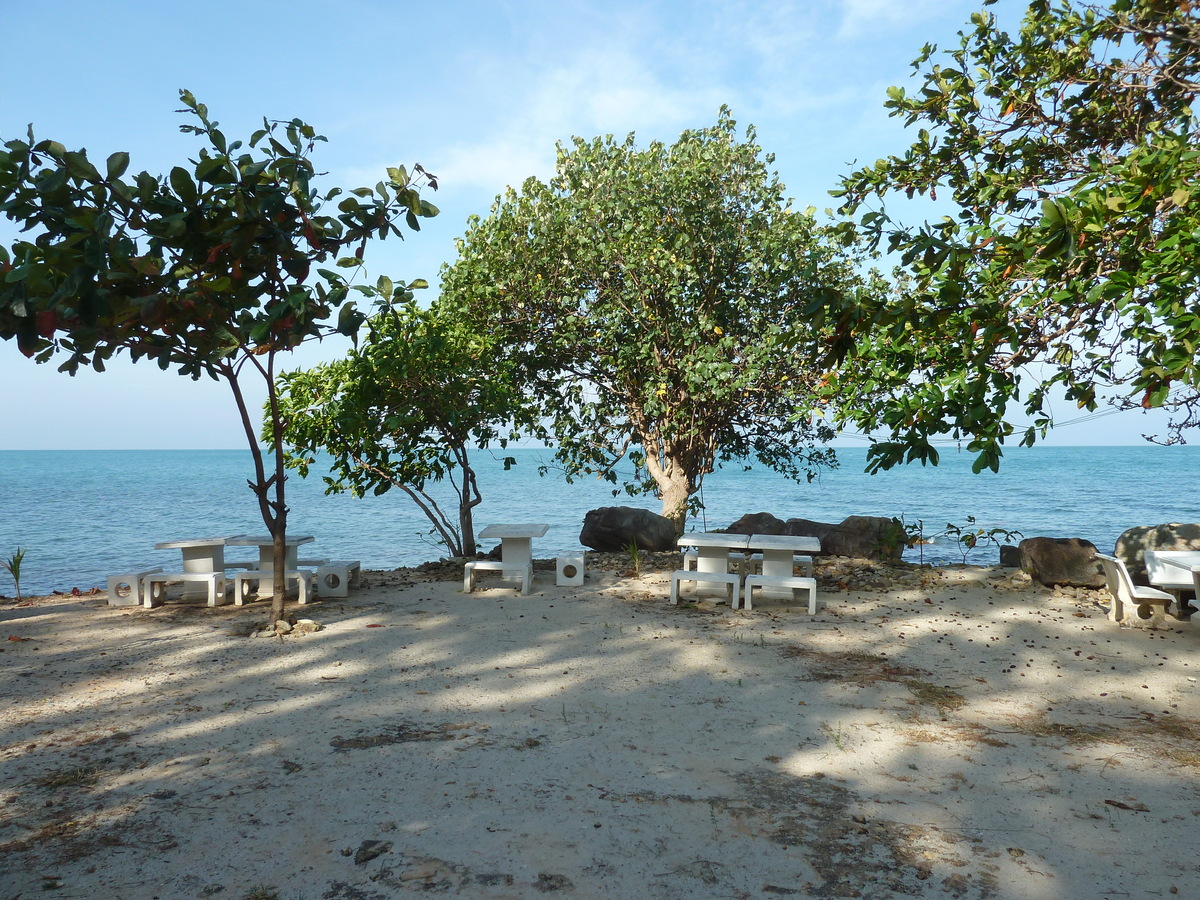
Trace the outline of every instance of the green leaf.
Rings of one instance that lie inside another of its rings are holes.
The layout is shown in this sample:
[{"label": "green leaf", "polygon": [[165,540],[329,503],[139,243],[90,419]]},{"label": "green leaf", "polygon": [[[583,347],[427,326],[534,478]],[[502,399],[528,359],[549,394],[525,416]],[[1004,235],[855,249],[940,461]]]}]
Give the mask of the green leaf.
[{"label": "green leaf", "polygon": [[107,160],[107,176],[109,180],[119,179],[127,171],[130,160],[129,154],[125,152],[117,152],[110,155]]}]

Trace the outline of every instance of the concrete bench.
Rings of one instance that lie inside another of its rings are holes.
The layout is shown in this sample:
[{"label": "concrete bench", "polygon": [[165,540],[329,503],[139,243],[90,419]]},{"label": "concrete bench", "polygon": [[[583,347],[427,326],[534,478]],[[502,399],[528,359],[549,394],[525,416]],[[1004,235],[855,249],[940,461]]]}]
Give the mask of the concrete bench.
[{"label": "concrete bench", "polygon": [[318,594],[323,597],[347,597],[351,587],[357,588],[361,574],[361,565],[359,560],[340,560],[336,561],[324,560],[318,565],[316,577]]},{"label": "concrete bench", "polygon": [[[143,605],[148,608],[156,607],[165,601],[166,585],[173,583],[194,583],[205,584],[208,590],[207,605],[213,607],[227,603],[227,580],[224,572],[165,572],[159,571],[144,576],[142,580],[143,590],[142,595]],[[154,585],[158,585],[162,588],[156,591]]]},{"label": "concrete bench", "polygon": [[1166,616],[1168,605],[1177,599],[1172,594],[1150,587],[1139,586],[1134,584],[1123,561],[1115,557],[1103,554],[1096,554],[1096,558],[1101,562],[1111,599],[1111,605],[1108,620],[1124,624],[1150,628],[1168,627],[1169,623]]},{"label": "concrete bench", "polygon": [[790,577],[784,576],[749,575],[745,581],[745,586],[743,606],[747,610],[752,609],[752,594],[755,587],[760,588],[764,587],[791,588],[794,599],[796,591],[808,591],[808,610],[810,615],[815,614],[817,605],[816,588],[816,578],[795,576]]},{"label": "concrete bench", "polygon": [[[234,605],[244,605],[247,588],[247,582],[251,581],[255,582],[256,597],[261,592],[264,581],[273,586],[274,570],[250,570],[238,572],[232,576],[234,587]],[[313,591],[312,586],[314,573],[308,570],[285,571],[285,581],[296,581],[298,590],[298,603],[302,605],[307,603]]]},{"label": "concrete bench", "polygon": [[727,574],[702,572],[690,570],[677,570],[671,575],[670,596],[670,604],[678,604],[680,584],[683,581],[726,585],[728,589],[729,599],[731,610],[737,608],[739,599],[740,575],[736,573]]},{"label": "concrete bench", "polygon": [[520,593],[525,594],[530,593],[532,582],[532,564],[520,566],[505,565],[502,561],[494,560],[475,560],[465,564],[463,593],[470,593],[474,591],[478,572],[499,572],[504,579],[520,579]]},{"label": "concrete bench", "polygon": [[162,567],[153,567],[134,573],[110,576],[107,580],[108,605],[116,607],[136,606],[141,605],[143,597],[142,588],[144,579],[149,575],[162,572]]}]

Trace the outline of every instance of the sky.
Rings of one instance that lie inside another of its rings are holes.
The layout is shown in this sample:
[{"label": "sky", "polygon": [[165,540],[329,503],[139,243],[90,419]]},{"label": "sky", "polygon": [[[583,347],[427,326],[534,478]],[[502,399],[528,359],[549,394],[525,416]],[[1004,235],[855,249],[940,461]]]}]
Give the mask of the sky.
[{"label": "sky", "polygon": [[[832,207],[828,191],[855,166],[904,149],[912,140],[883,107],[887,87],[911,82],[913,60],[926,42],[950,49],[982,0],[704,0],[672,2],[609,0],[501,0],[428,2],[273,0],[142,0],[0,0],[7,41],[0,59],[0,139],[24,138],[28,127],[100,161],[119,149],[131,153],[130,171],[162,173],[196,155],[201,142],[180,132],[179,89],[191,89],[230,138],[247,138],[264,120],[301,118],[328,138],[313,158],[330,183],[347,188],[377,183],[388,166],[420,164],[439,178],[440,190],[424,194],[441,212],[415,233],[367,247],[367,278],[428,279],[435,294],[441,265],[452,262],[469,215],[486,215],[496,195],[530,177],[552,176],[556,141],[607,134],[673,142],[683,130],[713,125],[724,103],[741,126],[752,124],[798,206]],[[23,358],[12,343],[0,344],[0,449],[217,449],[247,446],[229,388],[222,382],[194,381],[148,364],[114,360],[105,372],[70,376]],[[1136,444],[1155,420],[1135,413],[1085,419],[1055,430],[1048,444]],[[328,341],[297,351],[289,369],[344,355],[349,343]],[[992,11],[1014,24],[1025,7],[1024,0],[1002,0]],[[9,243],[16,232],[0,219],[0,237]],[[1056,412],[1063,421],[1081,417],[1069,408]]]}]

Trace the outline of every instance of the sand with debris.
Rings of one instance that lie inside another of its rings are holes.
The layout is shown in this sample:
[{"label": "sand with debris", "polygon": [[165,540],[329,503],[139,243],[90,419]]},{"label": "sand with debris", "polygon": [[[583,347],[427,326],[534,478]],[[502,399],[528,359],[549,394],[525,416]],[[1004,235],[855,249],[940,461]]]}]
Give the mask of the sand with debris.
[{"label": "sand with debris", "polygon": [[540,568],[529,597],[498,584],[463,595],[460,568],[368,574],[358,593],[290,610],[322,630],[279,638],[252,637],[266,603],[211,609],[185,601],[152,610],[107,607],[105,595],[0,604],[0,900],[32,897],[51,887],[57,897],[380,900],[408,896],[682,898],[834,897],[1079,898],[1200,895],[1194,837],[1200,822],[1200,631],[1184,621],[1157,632],[1107,622],[1102,592],[1046,590],[1010,569],[819,564],[820,611],[773,600],[736,612],[710,598],[670,607],[666,599],[672,554],[629,572],[627,558],[595,556],[584,588],[555,587],[553,569]]}]

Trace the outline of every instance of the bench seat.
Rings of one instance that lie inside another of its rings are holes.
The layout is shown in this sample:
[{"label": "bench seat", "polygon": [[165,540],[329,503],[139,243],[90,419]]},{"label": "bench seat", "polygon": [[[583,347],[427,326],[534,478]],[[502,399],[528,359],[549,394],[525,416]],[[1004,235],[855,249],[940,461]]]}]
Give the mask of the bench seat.
[{"label": "bench seat", "polygon": [[[227,579],[224,572],[162,572],[161,570],[144,576],[142,580],[143,588],[142,597],[144,607],[151,608],[161,605],[165,600],[165,586],[172,583],[197,583],[206,584],[208,589],[207,606],[213,607],[227,603],[229,599],[227,595]],[[155,591],[156,584],[161,586],[161,590]]]},{"label": "bench seat", "polygon": [[810,615],[815,615],[817,606],[816,585],[816,578],[799,576],[782,576],[748,575],[745,581],[745,586],[743,606],[748,610],[752,608],[752,594],[755,587],[760,588],[764,587],[791,588],[794,598],[797,591],[806,591],[808,595],[808,610]]},{"label": "bench seat", "polygon": [[[251,581],[255,582],[256,596],[261,593],[263,582],[273,585],[274,574],[273,570],[249,570],[238,572],[232,576],[234,587],[234,605],[244,605],[247,588],[247,582]],[[298,603],[302,605],[307,603],[313,591],[314,572],[307,570],[285,571],[285,581],[296,581],[298,589]]]},{"label": "bench seat", "polygon": [[699,583],[722,584],[727,586],[731,610],[737,608],[740,590],[740,575],[736,573],[709,573],[685,569],[676,571],[671,575],[670,594],[670,604],[678,604],[680,585],[681,581],[691,581]]},{"label": "bench seat", "polygon": [[530,591],[533,577],[532,573],[533,569],[532,564],[516,566],[506,564],[497,560],[474,560],[465,564],[463,593],[470,593],[474,591],[478,572],[499,572],[504,579],[520,579],[520,592],[527,595]]}]

